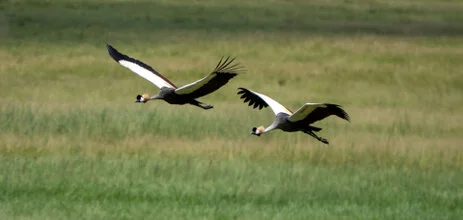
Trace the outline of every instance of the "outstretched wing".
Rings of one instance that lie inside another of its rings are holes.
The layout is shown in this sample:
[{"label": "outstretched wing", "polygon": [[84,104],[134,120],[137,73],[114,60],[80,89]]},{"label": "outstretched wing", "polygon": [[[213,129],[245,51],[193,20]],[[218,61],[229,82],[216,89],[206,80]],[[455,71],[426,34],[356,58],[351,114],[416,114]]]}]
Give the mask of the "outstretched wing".
[{"label": "outstretched wing", "polygon": [[340,106],[335,104],[319,103],[305,103],[302,107],[298,109],[295,113],[288,118],[289,121],[296,122],[298,121],[305,124],[311,124],[315,122],[323,119],[331,115],[335,115],[350,122],[350,117]]},{"label": "outstretched wing", "polygon": [[240,99],[244,99],[245,103],[249,101],[249,106],[254,105],[253,108],[255,108],[259,107],[259,109],[270,106],[275,115],[282,112],[287,114],[292,115],[292,112],[282,105],[269,97],[265,95],[249,90],[245,88],[237,88],[240,90],[237,94],[241,95]]},{"label": "outstretched wing", "polygon": [[175,93],[179,95],[184,95],[193,98],[197,98],[206,95],[215,91],[226,84],[229,80],[237,75],[237,72],[241,70],[240,64],[231,64],[235,60],[228,57],[223,62],[223,57],[219,62],[213,72],[203,78],[199,80],[181,87],[175,90]]},{"label": "outstretched wing", "polygon": [[123,54],[118,51],[110,45],[106,44],[106,47],[110,56],[117,62],[121,65],[129,69],[145,79],[149,81],[155,85],[159,88],[165,87],[176,88],[176,86],[166,78],[152,68],[148,65],[140,61]]}]

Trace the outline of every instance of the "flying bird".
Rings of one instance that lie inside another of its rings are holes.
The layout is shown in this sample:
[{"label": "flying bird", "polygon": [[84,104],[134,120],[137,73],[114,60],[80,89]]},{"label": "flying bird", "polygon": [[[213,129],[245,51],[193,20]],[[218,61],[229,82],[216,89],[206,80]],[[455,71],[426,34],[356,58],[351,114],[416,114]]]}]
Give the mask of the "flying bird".
[{"label": "flying bird", "polygon": [[312,136],[323,143],[328,144],[328,140],[318,136],[314,133],[323,129],[321,128],[310,125],[315,122],[323,119],[331,115],[337,116],[350,122],[350,117],[338,104],[318,103],[306,103],[295,112],[294,113],[282,105],[266,95],[244,88],[238,88],[238,95],[241,95],[240,99],[244,99],[244,103],[249,102],[248,106],[261,109],[270,106],[276,117],[273,123],[267,127],[261,126],[252,128],[251,134],[254,135],[260,136],[265,133],[275,129],[280,129],[287,132],[292,132],[301,131]]},{"label": "flying bird", "polygon": [[234,58],[221,59],[213,71],[203,78],[192,83],[177,88],[177,86],[148,65],[136,59],[121,53],[109,44],[105,44],[109,54],[116,62],[132,71],[152,83],[160,89],[159,93],[153,96],[148,95],[147,93],[137,95],[136,102],[141,103],[145,103],[151,100],[161,99],[171,104],[179,104],[177,105],[189,104],[197,106],[206,110],[214,107],[197,100],[197,98],[210,94],[226,84],[231,79],[237,75],[242,68],[237,64],[233,64]]}]

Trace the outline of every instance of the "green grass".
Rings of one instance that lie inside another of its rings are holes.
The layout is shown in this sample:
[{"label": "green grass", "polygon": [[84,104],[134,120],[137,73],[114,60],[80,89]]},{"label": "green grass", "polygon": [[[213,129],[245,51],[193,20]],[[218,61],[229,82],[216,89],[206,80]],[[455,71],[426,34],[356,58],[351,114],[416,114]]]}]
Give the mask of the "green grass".
[{"label": "green grass", "polygon": [[[463,5],[461,1],[398,0],[382,1],[353,0],[349,1],[248,1],[103,1],[5,1],[0,4],[0,165],[0,219],[343,219],[457,219],[463,215],[463,125],[463,81],[462,63]],[[202,77],[212,69],[222,56],[234,56],[247,70],[217,92],[200,99],[215,106],[207,111],[193,106],[173,106],[161,101],[154,101],[143,105],[134,103],[136,95],[143,92],[156,93],[156,87],[114,62],[105,51],[105,41],[122,52],[145,61],[178,85],[184,85]],[[351,116],[352,124],[333,117],[315,124],[325,129],[319,134],[331,141],[328,147],[305,134],[275,131],[258,138],[249,134],[253,126],[271,124],[274,114],[268,109],[260,111],[251,109],[236,96],[236,87],[245,87],[269,95],[294,111],[304,102],[327,102],[341,104]]]},{"label": "green grass", "polygon": [[[81,217],[96,218],[187,218],[198,217],[221,218],[314,218],[341,217],[364,218],[394,218],[399,217],[409,219],[436,218],[455,218],[458,214],[461,201],[458,195],[451,191],[450,187],[458,188],[458,172],[452,171],[443,173],[435,171],[417,173],[413,170],[388,168],[380,170],[371,167],[353,168],[347,167],[332,168],[320,166],[308,166],[302,163],[259,163],[249,166],[250,162],[246,160],[213,160],[209,161],[192,158],[184,158],[177,160],[140,156],[129,159],[102,157],[93,158],[81,157],[55,159],[45,158],[30,159],[12,158],[2,160],[2,172],[10,176],[3,179],[2,187],[5,201],[2,205],[5,214],[57,218]],[[426,186],[415,185],[420,182],[427,182]]]}]

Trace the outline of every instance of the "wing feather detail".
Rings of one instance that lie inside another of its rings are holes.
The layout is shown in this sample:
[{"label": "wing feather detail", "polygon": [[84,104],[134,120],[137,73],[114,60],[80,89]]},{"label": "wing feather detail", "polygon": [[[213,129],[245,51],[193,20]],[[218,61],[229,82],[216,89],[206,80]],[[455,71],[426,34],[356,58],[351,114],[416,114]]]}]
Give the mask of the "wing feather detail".
[{"label": "wing feather detail", "polygon": [[192,83],[183,86],[175,90],[175,94],[187,96],[191,98],[197,98],[211,93],[217,90],[224,85],[229,82],[229,80],[236,76],[238,72],[243,70],[239,64],[233,64],[234,58],[227,57],[225,60],[221,59],[212,72],[205,77]]},{"label": "wing feather detail", "polygon": [[334,115],[345,120],[350,121],[350,116],[342,109],[340,105],[335,104],[323,103],[305,103],[302,107],[298,109],[295,113],[288,118],[289,121],[296,122],[300,122],[306,124],[311,124],[315,122],[323,119],[329,116]]},{"label": "wing feather detail", "polygon": [[110,45],[106,44],[106,47],[110,56],[117,62],[121,65],[129,69],[140,76],[149,81],[155,85],[159,88],[165,87],[176,88],[176,86],[166,78],[159,73],[150,66],[138,60],[121,53],[114,48]]},{"label": "wing feather detail", "polygon": [[237,94],[240,95],[240,99],[244,99],[244,103],[248,102],[249,100],[248,106],[253,106],[253,108],[255,108],[259,107],[259,109],[265,108],[269,106],[270,106],[275,115],[282,112],[287,114],[292,115],[292,112],[282,105],[269,97],[260,93],[258,93],[248,89],[239,87],[238,90],[239,90]]}]

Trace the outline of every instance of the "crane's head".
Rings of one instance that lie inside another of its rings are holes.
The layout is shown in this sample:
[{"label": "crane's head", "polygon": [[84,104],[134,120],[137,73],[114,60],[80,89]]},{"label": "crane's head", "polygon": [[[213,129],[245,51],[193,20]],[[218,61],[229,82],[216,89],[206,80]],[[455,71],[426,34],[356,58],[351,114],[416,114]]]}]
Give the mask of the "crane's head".
[{"label": "crane's head", "polygon": [[145,93],[146,94],[140,95],[141,94],[137,95],[136,100],[135,102],[144,103],[145,103],[150,100],[150,96],[149,95]]},{"label": "crane's head", "polygon": [[251,135],[261,136],[264,132],[265,129],[264,126],[261,126],[257,127],[253,127],[252,130]]}]

